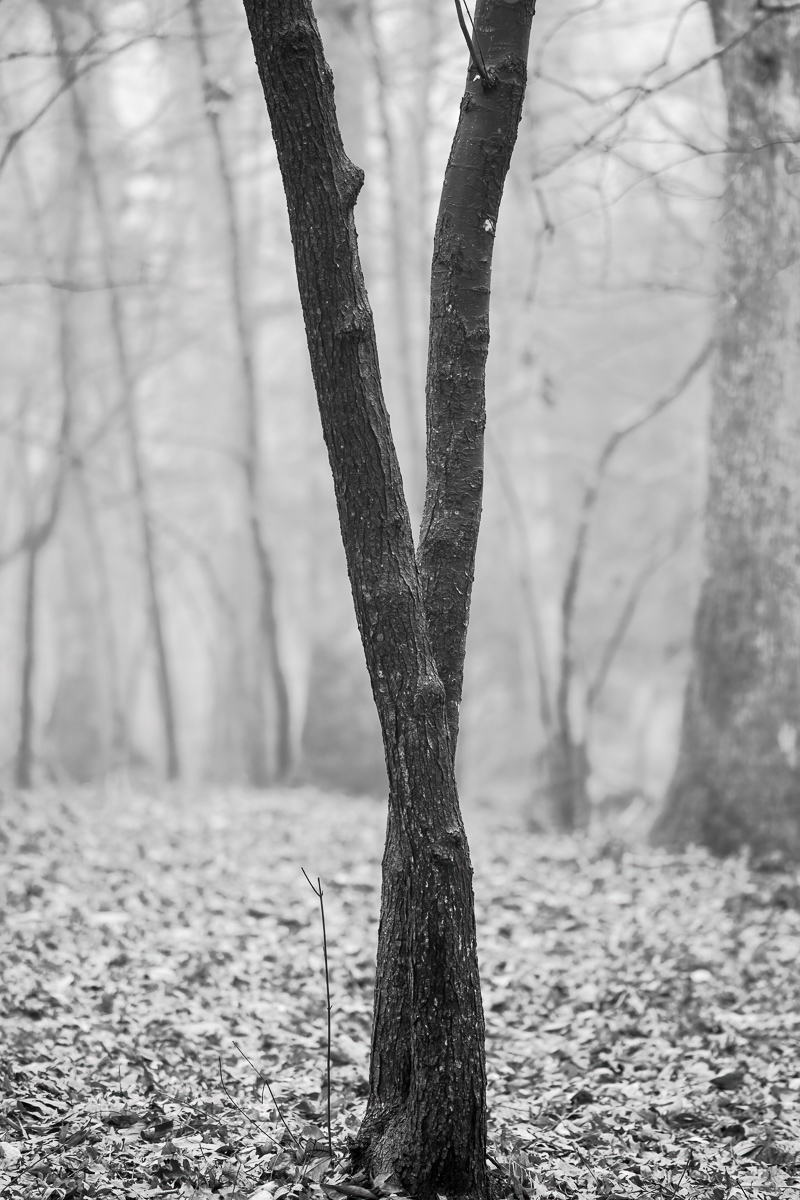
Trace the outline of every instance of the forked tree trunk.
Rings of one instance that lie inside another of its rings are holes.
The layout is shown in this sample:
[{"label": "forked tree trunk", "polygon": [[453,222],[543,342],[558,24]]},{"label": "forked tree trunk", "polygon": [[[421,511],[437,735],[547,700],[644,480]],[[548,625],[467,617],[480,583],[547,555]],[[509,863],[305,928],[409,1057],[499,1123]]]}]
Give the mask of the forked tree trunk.
[{"label": "forked tree trunk", "polygon": [[390,786],[368,1108],[354,1149],[373,1176],[387,1173],[416,1197],[486,1197],[484,1038],[469,854],[457,797],[454,758],[471,583],[481,503],[484,411],[483,374],[487,349],[491,253],[500,199],[521,110],[533,3],[484,0],[474,18],[490,82],[471,69],[443,191],[434,256],[428,389],[428,489],[418,567],[400,473],[382,395],[373,323],[359,262],[353,210],[364,176],[345,156],[335,114],[332,83],[309,0],[244,0],[284,182],[310,356],[333,478],[354,603],[383,736]]},{"label": "forked tree trunk", "polygon": [[800,140],[800,26],[797,15],[765,13],[754,0],[716,0],[710,5],[719,46],[738,40],[719,60],[727,103],[730,150],[728,183],[725,197],[712,407],[706,531],[707,572],[695,620],[693,651],[677,768],[653,838],[665,844],[703,843],[717,853],[729,853],[746,844],[760,852],[778,850],[800,857],[800,392],[800,263],[800,160],[792,143]]}]

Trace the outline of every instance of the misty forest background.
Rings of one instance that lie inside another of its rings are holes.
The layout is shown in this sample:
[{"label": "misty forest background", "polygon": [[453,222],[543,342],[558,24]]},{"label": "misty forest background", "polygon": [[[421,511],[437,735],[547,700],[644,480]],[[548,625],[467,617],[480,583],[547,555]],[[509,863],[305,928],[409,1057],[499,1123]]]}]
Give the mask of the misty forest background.
[{"label": "misty forest background", "polygon": [[[303,330],[283,190],[241,0],[2,0],[0,17],[0,845],[0,1192],[11,1200],[183,1196],[204,1200],[335,1200],[348,1193],[347,1140],[360,1126],[366,1100],[387,782],[381,739],[355,620]],[[754,277],[733,254],[717,288],[725,171],[732,161],[719,61],[703,0],[541,0],[534,22],[524,116],[501,209],[494,257],[484,513],[473,596],[457,767],[471,843],[486,1036],[491,1194],[518,1200],[790,1200],[800,1185],[800,880],[796,842],[794,424],[786,415],[795,363],[779,250],[795,243],[795,89],[761,86],[797,56],[793,19],[766,15],[751,58],[730,56],[738,136],[781,149],[728,193],[743,247],[752,232],[763,252],[748,259],[783,286],[755,291],[723,363],[739,381],[761,374],[760,406],[731,389],[729,428],[753,449],[750,477],[722,438],[715,449],[753,526],[749,557],[723,559],[715,655],[740,669],[720,676],[733,716],[723,730],[689,705],[687,762],[714,742],[731,838],[699,839],[723,851],[751,840],[751,860],[643,844],[674,771],[702,567],[711,329],[718,292],[734,302]],[[459,110],[467,53],[451,0],[315,0],[347,151],[367,176],[355,213],[389,405],[413,523],[418,528],[424,487],[424,386],[431,242],[443,173]],[[319,903],[300,870],[324,881],[333,1037],[330,1078]],[[363,1176],[362,1200],[393,1196],[392,1178]],[[763,579],[779,598],[773,627],[759,606]],[[586,792],[596,819],[588,837],[559,836],[586,819]],[[773,487],[788,499],[781,528],[770,525]],[[782,206],[752,204],[773,182]]]},{"label": "misty forest background", "polygon": [[[245,22],[237,0],[34,4],[9,0],[2,6],[0,208],[0,378],[0,767],[19,783],[88,782],[126,771],[139,781],[169,777],[236,785],[302,781],[353,794],[385,795],[383,752],[353,612],[308,362],[280,178]],[[711,324],[726,132],[723,95],[705,5],[674,0],[541,4],[535,23],[528,98],[498,228],[493,280],[485,502],[469,637],[458,768],[464,796],[523,803],[536,819],[549,820],[544,748],[565,711],[575,743],[586,749],[590,798],[620,806],[636,794],[638,818],[652,816],[674,766],[700,567],[708,382],[703,356]],[[322,0],[316,5],[348,154],[367,172],[356,214],[387,394],[414,525],[419,523],[424,475],[424,378],[430,253],[438,192],[463,89],[465,46],[447,0]],[[600,459],[615,431],[654,405],[659,411]]]}]

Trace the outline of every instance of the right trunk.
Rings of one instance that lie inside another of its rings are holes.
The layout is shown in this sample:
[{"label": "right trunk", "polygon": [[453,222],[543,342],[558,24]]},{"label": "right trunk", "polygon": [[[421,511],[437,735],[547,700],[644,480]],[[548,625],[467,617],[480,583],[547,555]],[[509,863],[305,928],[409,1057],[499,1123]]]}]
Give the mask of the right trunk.
[{"label": "right trunk", "polygon": [[716,0],[711,7],[720,46],[747,32],[720,60],[727,103],[731,153],[722,227],[723,239],[711,421],[706,537],[707,572],[695,620],[692,667],[687,690],[678,764],[663,812],[653,833],[656,840],[670,845],[698,841],[720,854],[748,845],[758,852],[778,851],[800,857],[800,400],[797,388],[800,377],[800,162],[793,147],[800,139],[800,29],[795,15],[767,15],[751,0]]}]

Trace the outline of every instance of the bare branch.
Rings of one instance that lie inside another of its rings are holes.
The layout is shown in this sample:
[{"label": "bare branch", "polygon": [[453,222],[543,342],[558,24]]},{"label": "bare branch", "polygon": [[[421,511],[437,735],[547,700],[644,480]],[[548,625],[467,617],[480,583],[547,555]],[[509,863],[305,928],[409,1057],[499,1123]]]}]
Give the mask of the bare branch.
[{"label": "bare branch", "polygon": [[611,103],[621,97],[632,93],[626,103],[607,117],[581,141],[574,145],[555,162],[544,166],[531,177],[535,181],[553,173],[582,152],[597,147],[607,149],[603,138],[615,125],[622,121],[641,103],[681,82],[710,64],[719,60],[736,47],[754,35],[766,22],[791,10],[786,8],[763,9],[763,17],[750,28],[737,35],[724,45],[717,48],[658,84],[652,85],[641,83],[627,85],[604,97],[596,96],[592,102],[598,105]]},{"label": "bare branch", "polygon": [[522,504],[507,463],[491,430],[487,430],[486,438],[488,452],[516,531],[522,554],[522,562],[520,572],[520,585],[523,597],[525,611],[534,647],[541,723],[545,731],[552,729],[553,719],[550,683],[540,608],[530,561],[526,524]]},{"label": "bare branch", "polygon": [[575,540],[566,575],[561,602],[561,662],[559,674],[559,711],[566,706],[572,675],[572,627],[578,591],[592,518],[601,486],[611,460],[623,441],[657,416],[682,395],[707,361],[714,344],[709,340],[674,386],[651,404],[643,406],[619,424],[608,437],[597,459],[592,477],[585,487]]},{"label": "bare branch", "polygon": [[46,286],[53,289],[77,293],[83,293],[107,290],[111,287],[117,288],[142,286],[150,281],[141,279],[129,281],[114,280],[110,282],[106,281],[85,281],[40,275],[24,275],[0,279],[0,288],[5,288],[25,286]]},{"label": "bare branch", "polygon": [[594,709],[607,680],[609,672],[625,638],[647,584],[658,571],[676,552],[683,540],[684,535],[682,530],[673,540],[670,546],[663,552],[650,558],[639,571],[632,582],[628,595],[602,652],[599,664],[587,689],[586,698],[586,711],[589,716]]},{"label": "bare branch", "polygon": [[[14,149],[21,139],[36,126],[62,95],[72,88],[77,81],[97,67],[106,63],[116,56],[143,41],[162,36],[151,32],[130,39],[124,43],[107,51],[102,57],[94,59],[81,66],[75,66],[75,58],[84,54],[89,43],[71,56],[70,70],[62,79],[58,87],[29,119],[10,134],[0,156],[0,175]],[[98,35],[92,35],[91,44],[95,43]],[[55,51],[54,57],[59,58],[59,52]]]}]

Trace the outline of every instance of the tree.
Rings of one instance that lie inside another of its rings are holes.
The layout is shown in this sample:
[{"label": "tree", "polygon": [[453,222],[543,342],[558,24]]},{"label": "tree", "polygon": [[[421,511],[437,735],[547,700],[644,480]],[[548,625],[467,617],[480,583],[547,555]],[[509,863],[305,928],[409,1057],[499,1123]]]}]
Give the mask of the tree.
[{"label": "tree", "polygon": [[560,598],[560,648],[554,704],[542,705],[549,721],[543,721],[547,735],[543,758],[545,782],[555,827],[568,833],[587,825],[589,814],[589,797],[587,791],[590,761],[586,732],[611,668],[633,618],[643,591],[655,571],[674,553],[675,545],[654,554],[636,574],[609,636],[602,648],[597,665],[587,682],[583,699],[583,737],[576,736],[570,716],[575,670],[574,629],[578,596],[586,561],[588,542],[601,489],[612,461],[622,444],[681,397],[708,360],[711,346],[707,343],[674,386],[649,405],[642,406],[622,420],[610,433],[599,454],[583,492],[578,520]]},{"label": "tree", "polygon": [[57,5],[45,5],[51,25],[63,88],[69,91],[72,117],[81,166],[86,175],[98,228],[103,279],[108,298],[109,328],[118,378],[118,387],[132,482],[132,489],[141,543],[141,553],[149,621],[155,657],[157,689],[163,729],[167,779],[174,780],[181,774],[172,672],[168,650],[155,537],[150,484],[148,480],[137,406],[136,381],[126,326],[124,307],[114,277],[113,230],[100,171],[94,156],[90,123],[80,87],[75,82],[75,58],[70,49],[68,23]]},{"label": "tree", "polygon": [[750,0],[709,0],[718,47],[727,109],[729,149],[719,286],[706,511],[706,573],[695,618],[692,665],[686,693],[678,763],[654,837],[660,843],[681,845],[694,840],[723,855],[748,845],[759,853],[779,849],[800,856],[800,763],[797,744],[800,709],[800,417],[796,387],[800,365],[800,267],[796,261],[800,229],[800,162],[792,146],[800,137],[800,28],[797,15]]},{"label": "tree", "polygon": [[[207,50],[207,40],[200,0],[189,0],[189,10],[205,95],[205,112],[213,146],[223,203],[226,229],[230,298],[238,352],[242,391],[241,444],[247,523],[258,580],[258,659],[260,668],[262,660],[272,691],[275,707],[275,762],[272,777],[285,781],[291,770],[290,711],[288,690],[281,658],[275,596],[276,588],[275,569],[263,526],[262,508],[263,498],[261,442],[252,330],[244,277],[243,239],[233,172],[220,118],[219,106],[210,94],[214,81]],[[266,743],[264,681],[259,668],[254,683],[253,711],[249,716],[247,765],[249,782],[263,788],[269,781]]]},{"label": "tree", "polygon": [[390,791],[382,893],[368,1106],[353,1149],[372,1175],[386,1174],[418,1197],[486,1196],[484,1039],[469,852],[458,801],[454,764],[471,585],[481,509],[486,356],[492,248],[501,196],[521,113],[533,1],[481,0],[474,15],[476,44],[443,187],[434,245],[427,387],[427,491],[417,554],[382,393],[374,329],[358,255],[353,211],[364,176],[344,153],[335,113],[332,81],[309,0],[244,0],[284,184],[312,370],[333,479],[354,604],[383,737]]}]

